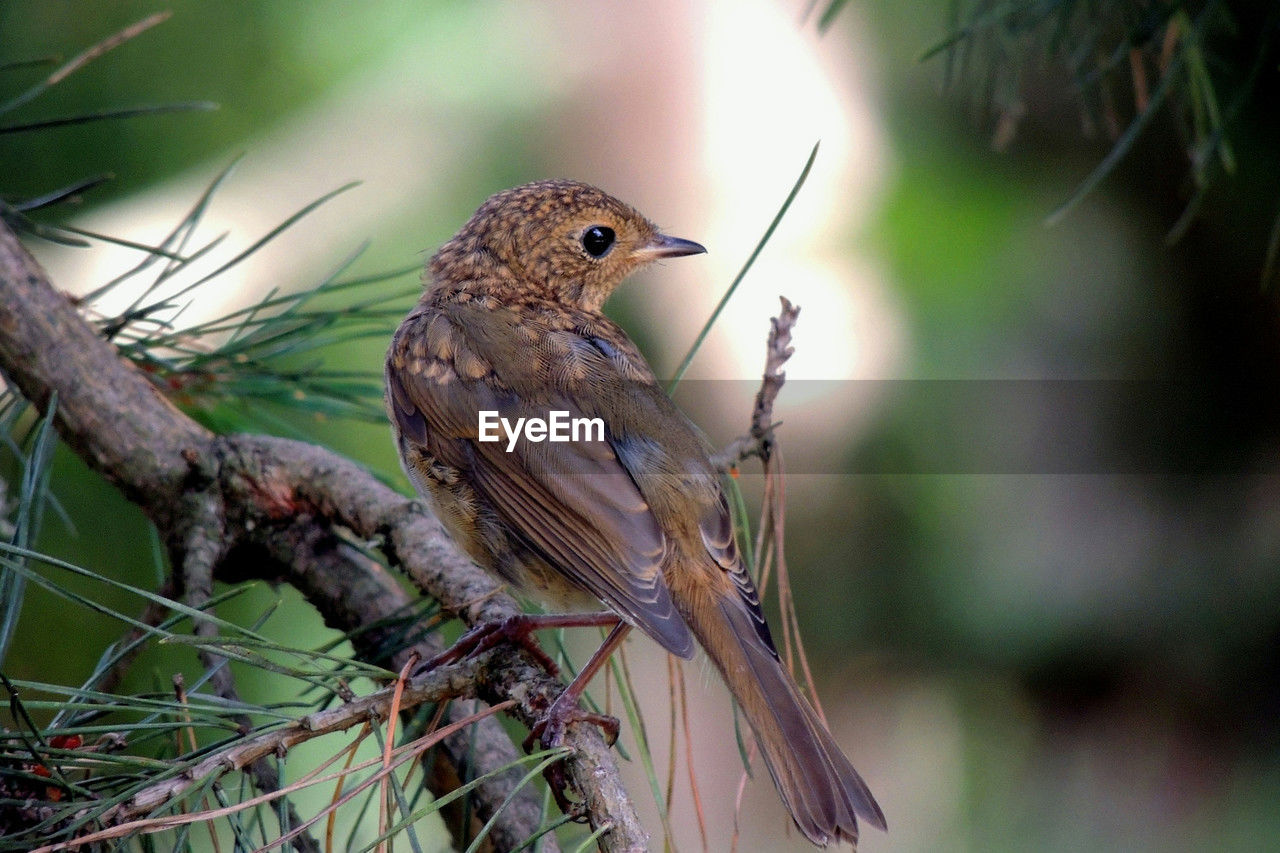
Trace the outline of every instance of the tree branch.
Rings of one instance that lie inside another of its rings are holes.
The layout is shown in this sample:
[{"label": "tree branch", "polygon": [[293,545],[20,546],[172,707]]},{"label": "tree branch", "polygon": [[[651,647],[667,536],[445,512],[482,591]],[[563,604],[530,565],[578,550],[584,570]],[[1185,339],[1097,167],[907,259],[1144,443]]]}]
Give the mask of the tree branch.
[{"label": "tree branch", "polygon": [[[311,714],[283,727],[247,738],[211,753],[181,774],[148,786],[104,815],[102,821],[108,825],[144,817],[166,803],[200,787],[200,783],[229,771],[245,769],[274,755],[281,755],[298,745],[318,737],[345,730],[372,720],[385,721],[390,709],[395,685],[333,708]],[[404,687],[399,704],[401,709],[410,709],[422,704],[471,695],[474,690],[475,671],[485,662],[483,656],[423,674]]]},{"label": "tree branch", "polygon": [[[109,827],[79,838],[39,847],[31,853],[52,853],[138,832],[147,832],[205,820],[209,814],[230,813],[246,805],[230,806],[215,810],[148,818],[149,813],[229,770],[245,768],[264,761],[269,756],[283,754],[300,743],[371,721],[385,720],[395,702],[396,688],[392,686],[334,709],[317,712],[281,728],[261,734],[208,755],[183,773],[144,788],[128,800],[112,808],[102,819]],[[476,662],[468,661],[425,674],[404,689],[399,698],[399,708],[410,708],[427,702],[440,701],[456,693],[467,694],[473,685],[473,675],[466,671]],[[310,785],[330,781],[361,767],[342,769],[321,779],[307,779],[294,783],[278,795],[275,788],[255,801],[262,802],[281,799],[283,795]],[[448,728],[397,749],[398,753],[411,752],[415,758],[423,747],[448,735]],[[299,824],[290,834],[295,841],[307,825]],[[464,720],[455,726],[469,725],[474,720]]]},{"label": "tree branch", "polygon": [[[437,521],[421,506],[380,483],[361,467],[316,446],[261,436],[215,436],[181,412],[85,322],[70,300],[57,291],[8,227],[0,225],[0,372],[43,412],[55,391],[59,396],[54,425],[70,447],[146,512],[163,536],[180,572],[185,566],[192,520],[190,501],[200,495],[218,495],[223,557],[213,568],[218,579],[284,578],[302,590],[332,625],[346,632],[394,615],[407,602],[404,593],[380,566],[343,549],[342,528],[380,547],[390,563],[404,570],[416,586],[471,625],[512,615],[519,607],[481,570],[457,552]],[[594,726],[571,726],[566,741],[574,752],[565,762],[569,778],[583,794],[587,817],[593,828],[610,827],[599,840],[604,851],[646,849],[647,837],[620,779],[614,757]],[[563,688],[522,651],[510,651],[476,670],[478,696],[491,704],[514,698],[514,714],[528,726],[538,719]],[[537,805],[504,809],[498,820],[516,843],[537,831]],[[480,798],[480,810],[496,810],[503,796],[490,791]],[[503,754],[484,747],[477,755]]]}]

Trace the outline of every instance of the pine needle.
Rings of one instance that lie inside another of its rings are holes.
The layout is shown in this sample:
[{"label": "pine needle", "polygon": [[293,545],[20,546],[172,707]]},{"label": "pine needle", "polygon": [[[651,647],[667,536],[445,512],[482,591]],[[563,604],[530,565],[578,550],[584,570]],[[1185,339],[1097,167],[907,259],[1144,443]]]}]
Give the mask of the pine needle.
[{"label": "pine needle", "polygon": [[720,300],[676,370],[673,378],[667,386],[668,395],[673,392],[686,373],[692,361],[728,302],[770,239],[804,184],[816,159],[820,143],[815,143],[799,176],[778,211],[740,270],[731,282]]}]

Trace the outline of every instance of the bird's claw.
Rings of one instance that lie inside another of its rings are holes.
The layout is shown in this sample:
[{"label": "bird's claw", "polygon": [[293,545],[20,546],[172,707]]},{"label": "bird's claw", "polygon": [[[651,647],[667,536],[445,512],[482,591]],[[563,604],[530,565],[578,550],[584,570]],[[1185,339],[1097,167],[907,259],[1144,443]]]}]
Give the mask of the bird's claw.
[{"label": "bird's claw", "polygon": [[[517,614],[504,619],[479,625],[467,632],[449,648],[419,666],[415,673],[425,672],[481,654],[504,642],[513,643],[525,649],[552,676],[558,675],[559,667],[538,645],[534,633],[540,627],[546,627],[545,619],[525,614]],[[567,726],[579,722],[586,722],[600,727],[609,746],[614,746],[620,734],[620,723],[616,717],[582,710],[577,704],[580,691],[571,686],[549,706],[545,714],[532,727],[523,745],[526,752],[532,751],[536,741],[542,749],[551,750],[564,745]],[[543,771],[557,806],[561,812],[576,822],[588,821],[585,803],[570,799],[566,792],[576,788],[566,774],[563,761],[557,759]]]},{"label": "bird's claw", "polygon": [[517,614],[504,619],[482,624],[471,629],[449,648],[419,666],[417,673],[427,672],[439,666],[454,663],[481,654],[504,642],[514,643],[524,649],[552,676],[559,674],[559,668],[555,661],[542,650],[534,634],[538,627],[537,621],[524,614]]},{"label": "bird's claw", "polygon": [[[533,725],[523,744],[526,753],[531,751],[536,740],[543,749],[554,749],[563,745],[568,725],[579,722],[585,722],[598,726],[602,731],[609,746],[613,746],[619,737],[620,724],[617,718],[603,714],[585,711],[573,704],[562,704],[557,700],[550,707],[545,715]],[[585,822],[589,819],[583,802],[570,800],[566,795],[571,785],[565,771],[563,761],[555,761],[543,771],[551,792],[560,811],[575,822]]]},{"label": "bird's claw", "polygon": [[525,751],[530,751],[536,738],[542,748],[549,750],[563,745],[565,733],[568,725],[579,722],[585,722],[598,726],[604,735],[608,746],[612,747],[616,742],[620,733],[620,724],[618,719],[609,715],[585,711],[575,706],[558,708],[554,702],[547,714],[534,724],[524,742]]}]

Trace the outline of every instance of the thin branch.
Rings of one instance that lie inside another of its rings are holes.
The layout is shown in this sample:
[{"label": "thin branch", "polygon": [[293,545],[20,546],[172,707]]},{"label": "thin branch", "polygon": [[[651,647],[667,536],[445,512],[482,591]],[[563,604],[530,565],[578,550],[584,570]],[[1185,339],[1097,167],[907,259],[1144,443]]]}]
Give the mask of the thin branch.
[{"label": "thin branch", "polygon": [[[235,805],[209,811],[147,818],[143,816],[194,789],[198,780],[212,780],[228,771],[242,768],[271,754],[283,754],[292,746],[310,739],[363,724],[380,711],[385,715],[395,690],[392,686],[341,708],[312,715],[279,731],[272,732],[209,756],[184,774],[145,789],[133,798],[109,811],[102,821],[111,827],[77,839],[39,848],[32,853],[50,853],[110,838],[122,837],[126,832],[145,832],[208,820],[278,799],[310,785],[322,783],[382,762],[378,758],[325,777],[304,779],[287,787]],[[409,759],[413,759],[446,731],[442,730],[396,750],[397,763],[361,784],[368,785]],[[439,669],[439,674],[451,678],[458,666]],[[314,818],[307,824],[300,824],[294,831],[304,830],[319,818]],[[496,706],[482,713],[491,713],[505,706]],[[435,689],[425,689],[427,696],[436,695]],[[285,837],[275,843],[292,839]]]},{"label": "thin branch", "polygon": [[712,460],[719,470],[726,472],[752,456],[760,457],[765,463],[769,462],[773,447],[772,433],[778,424],[773,421],[773,406],[786,378],[783,368],[795,350],[790,346],[792,329],[801,310],[785,297],[780,296],[781,308],[779,315],[771,320],[771,327],[767,342],[766,363],[760,387],[756,395],[749,432],[733,441]]},{"label": "thin branch", "polygon": [[[373,719],[385,720],[395,692],[395,684],[332,709],[308,715],[282,728],[246,739],[211,753],[196,765],[180,775],[144,789],[117,808],[103,816],[102,821],[107,824],[127,821],[150,814],[158,808],[196,788],[201,781],[230,771],[243,769],[264,758],[285,754],[295,746],[325,735],[349,729]],[[482,655],[425,674],[406,685],[400,699],[400,708],[407,709],[449,698],[471,695],[474,690],[475,671],[489,660]]]},{"label": "thin branch", "polygon": [[753,413],[751,435],[761,442],[762,457],[767,463],[771,447],[771,441],[768,436],[772,428],[774,403],[785,381],[785,373],[782,369],[795,350],[790,346],[791,332],[800,310],[785,297],[780,297],[781,307],[779,315],[771,320],[771,328],[767,344],[766,364],[760,388],[757,393]]},{"label": "thin branch", "polygon": [[[269,557],[286,572],[281,579],[298,589],[332,627],[349,633],[355,626],[361,628],[351,639],[359,658],[392,669],[399,669],[414,651],[423,659],[433,658],[445,648],[438,632],[427,633],[411,646],[405,646],[399,629],[381,626],[411,606],[410,596],[382,565],[307,518],[271,534],[264,542]],[[497,769],[513,763],[520,755],[498,719],[487,717],[442,740],[442,747],[456,779],[488,777],[471,795],[480,818],[488,820],[512,795],[491,835],[500,850],[518,847],[538,828],[542,820],[542,803],[531,788],[518,789],[520,774],[515,770],[494,774]],[[444,715],[446,725],[472,716],[464,703],[450,702]],[[287,442],[281,451],[305,450],[309,445]],[[543,849],[549,853],[557,851],[553,838],[545,839]],[[453,825],[456,839],[462,839],[466,828]],[[399,649],[388,662],[386,655],[389,648]],[[368,476],[355,465],[350,466],[362,476]]]}]

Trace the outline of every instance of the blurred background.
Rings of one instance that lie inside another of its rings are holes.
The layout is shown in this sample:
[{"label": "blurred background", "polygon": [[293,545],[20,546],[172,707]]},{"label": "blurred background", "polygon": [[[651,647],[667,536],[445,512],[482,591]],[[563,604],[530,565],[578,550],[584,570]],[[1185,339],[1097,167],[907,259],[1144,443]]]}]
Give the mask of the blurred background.
[{"label": "blurred background", "polygon": [[[634,204],[669,232],[705,243],[709,254],[646,270],[622,288],[608,309],[636,338],[660,376],[670,375],[791,188],[815,142],[821,146],[806,185],[696,358],[678,399],[719,445],[746,430],[770,319],[782,294],[802,307],[777,416],[787,463],[787,556],[805,640],[832,729],[885,808],[891,833],[866,832],[861,850],[1265,849],[1280,831],[1280,551],[1279,318],[1273,272],[1280,190],[1274,3],[1059,3],[1060,17],[1009,20],[991,3],[642,2],[166,2],[0,2],[3,60],[74,53],[162,7],[174,15],[25,107],[28,118],[164,101],[213,100],[220,109],[0,135],[4,195],[24,198],[104,172],[115,179],[36,218],[157,243],[231,161],[244,157],[213,198],[202,229],[230,235],[208,261],[219,265],[313,199],[351,180],[361,180],[201,292],[182,318],[216,317],[271,290],[312,287],[368,239],[354,270],[368,273],[420,264],[494,191],[546,176],[585,179]],[[143,517],[67,452],[58,453],[53,487],[70,520],[47,519],[40,548],[142,586],[159,572]],[[741,770],[727,695],[708,667],[694,665],[690,687],[697,729],[693,754],[712,849],[728,849]],[[78,684],[119,627],[85,616],[71,640],[57,600],[32,589],[5,666],[8,675]],[[301,433],[360,460],[405,490],[385,424],[250,410],[218,416],[220,428]],[[140,261],[137,252],[103,243],[76,249],[28,240],[58,286],[83,294]],[[762,772],[742,796],[742,850],[805,849]],[[629,644],[652,740],[666,743],[666,661],[650,642]],[[296,594],[262,589],[241,604],[246,615],[278,595],[287,601],[263,629],[301,645],[322,644],[327,630]],[[380,372],[387,336],[326,353],[334,363]],[[701,847],[689,797],[678,792],[671,817],[680,849]],[[174,650],[137,667],[142,683],[195,662]],[[1078,203],[1056,215],[1121,142],[1123,157]],[[17,93],[48,71],[8,69],[5,85]],[[657,831],[642,769],[631,788]],[[746,464],[742,484],[758,500],[758,468]],[[957,52],[925,53],[959,30]]]}]

